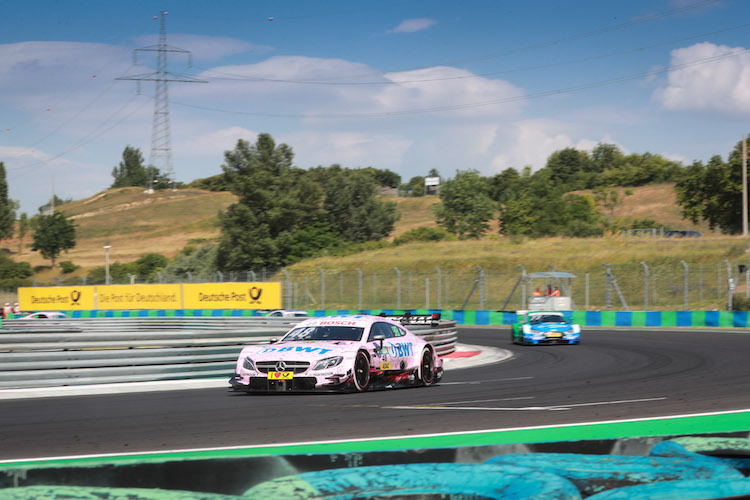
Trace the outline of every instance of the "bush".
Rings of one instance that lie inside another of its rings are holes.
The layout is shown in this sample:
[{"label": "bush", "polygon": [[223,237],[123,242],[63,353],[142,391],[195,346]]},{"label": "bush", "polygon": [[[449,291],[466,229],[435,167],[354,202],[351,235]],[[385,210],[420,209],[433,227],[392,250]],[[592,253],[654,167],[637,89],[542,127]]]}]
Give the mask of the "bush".
[{"label": "bush", "polygon": [[63,274],[69,274],[80,268],[80,266],[76,265],[70,261],[63,261],[59,263],[60,265],[61,270]]},{"label": "bush", "polygon": [[418,241],[426,241],[424,242],[447,240],[456,240],[456,237],[443,228],[441,227],[420,227],[408,231],[394,239],[394,244],[398,245]]},{"label": "bush", "polygon": [[745,297],[744,294],[733,294],[732,301],[732,310],[737,311],[750,311],[750,298]]}]

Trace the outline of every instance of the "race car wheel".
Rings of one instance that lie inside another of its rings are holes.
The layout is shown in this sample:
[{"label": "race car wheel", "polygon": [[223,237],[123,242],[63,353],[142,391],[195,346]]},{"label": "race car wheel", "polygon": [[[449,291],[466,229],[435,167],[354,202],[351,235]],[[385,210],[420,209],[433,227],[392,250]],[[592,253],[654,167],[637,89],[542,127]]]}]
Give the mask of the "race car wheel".
[{"label": "race car wheel", "polygon": [[370,363],[368,357],[364,352],[361,351],[357,353],[354,364],[354,373],[353,380],[355,389],[359,392],[366,391],[369,385],[370,379]]},{"label": "race car wheel", "polygon": [[433,356],[431,350],[427,348],[425,348],[422,353],[421,357],[420,368],[420,381],[424,386],[428,386],[434,383],[435,378]]}]

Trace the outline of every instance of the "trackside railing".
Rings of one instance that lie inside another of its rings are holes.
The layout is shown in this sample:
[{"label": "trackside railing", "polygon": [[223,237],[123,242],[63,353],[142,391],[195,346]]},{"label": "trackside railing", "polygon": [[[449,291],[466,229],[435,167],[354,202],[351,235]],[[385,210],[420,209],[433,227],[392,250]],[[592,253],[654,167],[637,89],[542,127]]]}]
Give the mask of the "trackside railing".
[{"label": "trackside railing", "polygon": [[[211,317],[138,317],[134,318],[91,318],[52,320],[4,320],[0,332],[0,389],[24,388],[205,378],[232,376],[239,351],[246,345],[267,343],[272,337],[279,337],[299,322],[299,318]],[[432,343],[440,356],[454,351],[457,338],[456,322],[443,319],[437,327],[412,325],[408,328]]]}]

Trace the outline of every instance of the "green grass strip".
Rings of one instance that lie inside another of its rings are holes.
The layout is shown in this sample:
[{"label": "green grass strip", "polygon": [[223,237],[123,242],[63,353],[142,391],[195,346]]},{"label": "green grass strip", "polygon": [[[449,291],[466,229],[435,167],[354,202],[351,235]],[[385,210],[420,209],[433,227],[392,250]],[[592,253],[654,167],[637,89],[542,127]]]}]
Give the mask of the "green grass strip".
[{"label": "green grass strip", "polygon": [[139,455],[13,462],[0,464],[0,470],[24,468],[29,469],[59,467],[103,465],[124,465],[140,463],[158,463],[171,461],[237,458],[264,456],[315,454],[338,454],[421,449],[430,449],[529,443],[560,442],[663,436],[677,436],[750,431],[750,410],[733,413],[679,417],[668,417],[646,420],[545,427],[418,437],[403,437],[374,440],[334,442],[293,445],[281,445],[186,452],[143,454]]}]

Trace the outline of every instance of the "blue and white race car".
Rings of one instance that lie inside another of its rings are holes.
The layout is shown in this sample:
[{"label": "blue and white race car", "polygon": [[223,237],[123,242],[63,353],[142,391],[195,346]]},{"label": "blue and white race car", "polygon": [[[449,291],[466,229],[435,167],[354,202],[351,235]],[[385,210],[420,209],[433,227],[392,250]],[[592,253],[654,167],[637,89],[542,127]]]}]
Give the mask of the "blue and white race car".
[{"label": "blue and white race car", "polygon": [[527,345],[548,344],[552,343],[559,344],[578,344],[580,340],[580,326],[569,322],[561,311],[523,311],[517,311],[517,321],[511,326],[511,337],[512,343]]}]

